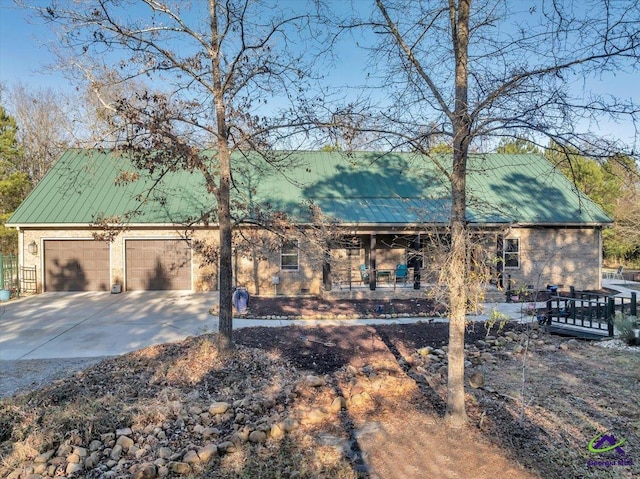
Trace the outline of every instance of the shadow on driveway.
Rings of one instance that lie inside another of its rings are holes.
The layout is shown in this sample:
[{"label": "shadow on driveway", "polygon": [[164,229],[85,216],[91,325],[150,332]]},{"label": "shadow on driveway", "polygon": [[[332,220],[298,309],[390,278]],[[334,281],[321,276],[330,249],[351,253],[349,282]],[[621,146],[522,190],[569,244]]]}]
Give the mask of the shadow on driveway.
[{"label": "shadow on driveway", "polygon": [[0,360],[97,357],[119,355],[154,344],[178,341],[190,336],[217,330],[217,319],[208,313],[209,309],[218,302],[218,293],[202,293],[154,291],[150,292],[127,292],[119,294],[96,292],[68,293],[46,293],[5,303],[0,306]]}]

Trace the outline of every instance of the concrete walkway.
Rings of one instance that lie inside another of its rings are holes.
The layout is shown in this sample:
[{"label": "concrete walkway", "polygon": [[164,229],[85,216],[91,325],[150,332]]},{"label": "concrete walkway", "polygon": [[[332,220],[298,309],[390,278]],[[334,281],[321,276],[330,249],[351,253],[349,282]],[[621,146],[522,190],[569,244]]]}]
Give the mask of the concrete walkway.
[{"label": "concrete walkway", "polygon": [[[55,358],[86,358],[118,355],[156,344],[179,341],[184,338],[218,330],[218,319],[208,313],[210,307],[218,302],[217,293],[155,292],[128,292],[115,295],[108,293],[47,293],[0,304],[0,360],[48,359]],[[401,324],[422,321],[445,322],[446,318],[408,318],[391,319],[325,320],[278,320],[234,319],[234,329],[258,326],[274,327],[290,325],[336,325]],[[469,316],[469,320],[483,321],[496,312],[511,319],[525,322],[533,319],[522,310],[528,305],[521,303],[486,303],[482,309],[482,314]],[[606,280],[604,285],[621,291],[621,295],[629,297],[633,287],[640,289],[640,283],[631,283],[619,286],[620,281]]]}]

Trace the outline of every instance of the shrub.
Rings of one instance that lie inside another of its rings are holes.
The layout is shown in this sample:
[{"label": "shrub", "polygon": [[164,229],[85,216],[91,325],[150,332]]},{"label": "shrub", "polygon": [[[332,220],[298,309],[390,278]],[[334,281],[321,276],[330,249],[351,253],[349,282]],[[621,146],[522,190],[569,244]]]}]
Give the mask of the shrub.
[{"label": "shrub", "polygon": [[614,325],[618,332],[619,337],[629,345],[640,345],[640,339],[636,335],[636,331],[639,327],[638,318],[634,316],[628,316],[621,313],[616,313],[614,320]]},{"label": "shrub", "polygon": [[491,313],[485,322],[486,335],[489,336],[493,328],[498,325],[497,329],[496,334],[500,334],[506,325],[509,321],[510,317],[503,313],[493,308]]}]

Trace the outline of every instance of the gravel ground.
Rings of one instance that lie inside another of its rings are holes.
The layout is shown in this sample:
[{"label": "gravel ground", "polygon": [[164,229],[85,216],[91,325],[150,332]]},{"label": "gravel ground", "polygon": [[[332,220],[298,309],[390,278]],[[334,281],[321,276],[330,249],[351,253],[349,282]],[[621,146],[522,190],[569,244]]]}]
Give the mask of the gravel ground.
[{"label": "gravel ground", "polygon": [[93,357],[89,358],[55,359],[15,360],[0,360],[0,398],[6,397],[36,389],[57,380],[64,379],[106,358],[104,357]]},{"label": "gravel ground", "polygon": [[614,349],[622,351],[639,352],[640,348],[637,346],[630,346],[625,343],[625,341],[615,338],[617,339],[606,339],[593,343],[597,346],[609,349]]}]

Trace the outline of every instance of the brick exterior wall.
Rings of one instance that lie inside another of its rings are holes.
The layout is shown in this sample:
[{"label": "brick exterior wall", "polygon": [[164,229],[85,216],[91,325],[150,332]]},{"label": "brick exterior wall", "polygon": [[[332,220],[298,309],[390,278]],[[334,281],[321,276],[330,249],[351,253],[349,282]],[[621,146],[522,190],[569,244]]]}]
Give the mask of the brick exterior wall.
[{"label": "brick exterior wall", "polygon": [[[237,285],[246,287],[251,295],[268,295],[279,294],[286,295],[319,294],[322,288],[323,255],[321,249],[315,244],[302,238],[298,239],[298,268],[290,270],[281,268],[281,257],[280,240],[274,234],[254,232],[255,236],[252,241],[237,241],[243,245],[238,247],[234,256],[234,265]],[[277,277],[278,284],[274,285],[274,277]]]},{"label": "brick exterior wall", "polygon": [[[578,289],[598,289],[601,285],[601,228],[513,228],[505,238],[518,238],[520,242],[520,267],[514,269],[506,268],[503,273],[510,276],[516,287],[530,285],[543,289],[548,284],[574,286]],[[244,246],[236,248],[234,256],[234,273],[237,279],[236,284],[247,287],[251,295],[271,295],[275,293],[287,295],[319,294],[323,287],[323,256],[319,248],[311,242],[300,241],[298,259],[300,267],[296,270],[282,270],[280,266],[280,250],[273,236],[269,238],[267,233],[258,233],[254,240],[244,241]],[[19,240],[19,255],[22,266],[37,266],[38,291],[42,291],[43,239],[92,239],[93,230],[89,228],[68,229],[21,229]],[[179,238],[182,233],[170,228],[157,228],[153,229],[134,228],[115,237],[111,245],[111,283],[122,283],[124,276],[124,240],[137,238]],[[192,257],[192,286],[194,291],[218,290],[218,277],[216,261],[209,263],[195,251]],[[346,249],[334,249],[332,253],[332,276],[335,281],[345,281],[339,275],[351,267],[353,281],[359,281],[359,265],[365,263],[364,249],[357,250],[349,259]],[[376,251],[377,269],[394,269],[396,264],[406,262],[407,248],[381,248]],[[196,230],[193,238],[206,241],[215,252],[217,243],[217,230]],[[27,252],[27,245],[34,240],[38,246],[37,256]],[[493,246],[488,244],[488,257],[495,256],[496,251],[490,251]],[[280,279],[276,288],[273,283],[274,275]]]},{"label": "brick exterior wall", "polygon": [[563,229],[541,228],[515,228],[504,238],[520,238],[520,267],[516,269],[505,268],[504,275],[510,275],[516,287],[531,285],[538,289],[544,289],[548,284],[562,285],[566,288],[574,286],[578,289],[597,289],[601,287],[601,266],[602,262],[601,249],[601,229],[587,228],[569,228]]}]

